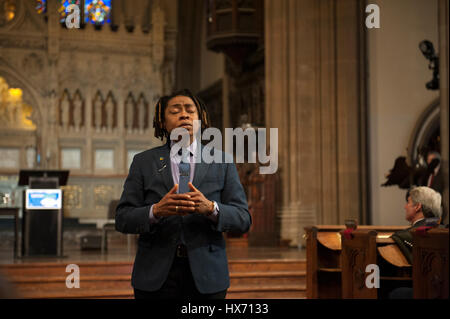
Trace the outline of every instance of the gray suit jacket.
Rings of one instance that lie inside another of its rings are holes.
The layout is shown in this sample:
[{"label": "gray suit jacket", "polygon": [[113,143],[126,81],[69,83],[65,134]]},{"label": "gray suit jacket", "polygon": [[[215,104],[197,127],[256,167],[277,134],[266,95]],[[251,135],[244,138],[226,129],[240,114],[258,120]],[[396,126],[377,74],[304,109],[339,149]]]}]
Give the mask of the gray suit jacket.
[{"label": "gray suit jacket", "polygon": [[245,233],[250,229],[251,221],[245,194],[234,163],[225,163],[225,153],[221,152],[223,163],[196,163],[193,185],[208,199],[217,202],[219,209],[217,225],[207,217],[199,214],[193,214],[186,216],[178,216],[162,217],[156,225],[149,222],[149,213],[151,205],[159,202],[174,185],[171,170],[169,145],[165,145],[145,151],[136,155],[133,160],[126,180],[121,198],[116,210],[116,230],[128,234],[139,234],[138,248],[132,274],[132,284],[134,288],[147,291],[154,291],[159,289],[165,281],[174,258],[176,246],[182,233],[187,247],[190,266],[196,286],[201,293],[213,293],[224,290],[229,287],[229,273],[224,239],[222,233],[227,231]]}]

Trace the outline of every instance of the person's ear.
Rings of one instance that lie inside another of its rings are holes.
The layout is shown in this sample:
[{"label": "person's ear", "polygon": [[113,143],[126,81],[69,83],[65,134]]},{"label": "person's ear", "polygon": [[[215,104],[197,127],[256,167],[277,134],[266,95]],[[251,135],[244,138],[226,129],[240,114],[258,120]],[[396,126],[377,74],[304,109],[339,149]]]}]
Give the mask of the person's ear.
[{"label": "person's ear", "polygon": [[416,213],[421,211],[422,209],[422,204],[421,203],[417,203],[415,209],[416,209]]}]

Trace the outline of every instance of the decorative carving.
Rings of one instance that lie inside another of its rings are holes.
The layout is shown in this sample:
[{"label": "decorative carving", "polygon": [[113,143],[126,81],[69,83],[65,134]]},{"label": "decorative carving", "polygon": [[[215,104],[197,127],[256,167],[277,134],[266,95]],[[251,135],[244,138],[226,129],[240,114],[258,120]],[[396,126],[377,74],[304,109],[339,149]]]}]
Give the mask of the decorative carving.
[{"label": "decorative carving", "polygon": [[365,259],[365,254],[363,250],[359,249],[350,249],[348,256],[350,256],[350,269],[352,269],[353,279],[353,287],[355,287],[360,290],[364,288],[365,286],[365,271],[361,267]]},{"label": "decorative carving", "polygon": [[241,115],[246,114],[248,118],[248,122],[255,126],[261,127],[265,127],[265,105],[264,88],[265,84],[264,79],[264,57],[259,55],[260,54],[256,53],[248,58],[254,60],[252,63],[248,62],[247,71],[243,72],[229,59],[226,60],[226,71],[230,78],[230,93],[229,97],[230,101],[230,125],[234,127],[241,125],[240,120]]},{"label": "decorative carving", "polygon": [[132,93],[130,92],[127,97],[126,101],[125,102],[126,122],[126,124],[127,132],[131,134],[134,126],[134,116],[135,102]]},{"label": "decorative carving", "polygon": [[36,152],[36,148],[33,146],[30,146],[26,147],[26,158],[27,168],[31,169],[34,168],[35,164]]},{"label": "decorative carving", "polygon": [[428,274],[432,269],[432,265],[433,259],[437,256],[435,256],[434,252],[426,251],[422,251],[422,259],[421,257],[422,262],[421,269],[424,276]]},{"label": "decorative carving", "polygon": [[3,0],[1,4],[0,5],[0,27],[4,26],[16,16],[16,1],[14,0]]},{"label": "decorative carving", "polygon": [[2,43],[2,47],[7,48],[20,48],[38,50],[45,50],[46,48],[46,44],[45,39],[38,37],[24,35],[24,36],[19,38],[15,37],[14,38],[5,36],[6,35],[2,34],[0,36],[0,43]]},{"label": "decorative carving", "polygon": [[64,131],[68,129],[69,125],[70,117],[69,119],[70,113],[70,98],[68,90],[66,88],[63,93],[60,106],[61,120],[61,126]]},{"label": "decorative carving", "polygon": [[159,4],[155,4],[152,14],[152,37],[153,41],[152,52],[152,59],[155,69],[158,70],[162,64],[164,57],[164,47],[165,43],[164,34],[164,30],[166,22],[164,12],[161,8]]},{"label": "decorative carving", "polygon": [[94,120],[95,121],[93,121],[96,132],[100,132],[102,125],[103,105],[103,99],[101,94],[100,91],[97,91],[93,102]]},{"label": "decorative carving", "polygon": [[444,284],[444,281],[442,277],[440,272],[446,271],[445,266],[446,263],[445,256],[439,256],[436,252],[432,251],[422,250],[421,255],[422,255],[421,274],[423,278],[427,278],[431,287],[430,293],[433,294],[429,297],[433,299],[440,297],[442,293],[442,289]]},{"label": "decorative carving", "polygon": [[82,116],[83,112],[82,107],[83,109],[83,103],[81,95],[79,91],[80,90],[77,90],[74,97],[73,102],[73,119],[74,127],[76,132],[80,131],[83,121],[84,123]]},{"label": "decorative carving", "polygon": [[[115,139],[119,146],[130,143],[142,151],[158,141],[148,142],[148,130],[151,126],[154,106],[153,98],[163,94],[165,90],[171,90],[176,47],[176,31],[174,27],[167,29],[164,11],[160,1],[144,1],[147,5],[157,7],[157,11],[148,9],[148,33],[144,35],[138,27],[132,32],[113,32],[107,27],[96,31],[92,25],[87,25],[83,30],[65,29],[58,21],[58,1],[47,1],[47,14],[35,14],[35,0],[0,0],[0,12],[6,3],[17,3],[15,17],[5,24],[0,23],[0,68],[7,73],[9,86],[23,89],[23,101],[32,104],[33,108],[21,102],[21,109],[12,104],[5,105],[3,98],[0,110],[0,126],[4,143],[20,146],[19,157],[23,166],[54,169],[62,168],[63,159],[61,150],[65,148],[79,148],[79,166],[73,170],[74,175],[83,174],[88,189],[93,189],[91,174],[97,175],[95,161],[90,156],[96,146],[105,147],[105,140]],[[126,138],[118,128],[124,129],[123,121],[127,122],[125,102],[128,92],[132,92],[129,128],[133,135]],[[94,217],[99,213],[94,208],[93,196],[87,196],[82,206],[83,215]],[[81,193],[76,190],[71,200],[66,193],[67,206],[72,208],[81,202]],[[126,174],[127,162],[119,159],[114,165],[113,173]],[[113,156],[115,160],[124,157],[127,148],[117,147]],[[119,190],[118,185],[122,183],[122,177],[113,181],[114,191]],[[25,130],[19,131],[15,123],[20,118]],[[39,125],[36,132],[30,129],[33,124]],[[126,3],[128,7],[139,10],[135,5]],[[37,157],[33,165],[32,157]],[[26,117],[30,115],[33,123]],[[157,19],[151,20],[153,14]],[[33,146],[36,152],[33,156]]]},{"label": "decorative carving", "polygon": [[164,94],[168,95],[169,94],[173,91],[174,81],[174,73],[173,64],[165,63],[164,66],[162,73],[163,83],[163,88]]},{"label": "decorative carving", "polygon": [[231,9],[232,5],[232,1],[230,0],[217,0],[216,3],[216,9],[220,10],[221,9]]},{"label": "decorative carving", "polygon": [[106,127],[108,132],[112,132],[114,128],[115,124],[115,111],[116,107],[115,106],[116,104],[113,96],[111,92],[109,92],[105,103],[106,121]]},{"label": "decorative carving", "polygon": [[94,201],[96,209],[102,209],[108,206],[110,201],[112,200],[112,197],[114,193],[113,191],[114,189],[112,185],[98,185],[94,187]]},{"label": "decorative carving", "polygon": [[63,186],[62,188],[64,192],[64,209],[81,209],[82,205],[82,199],[83,191],[82,187],[81,187],[77,185],[66,185],[68,186]]},{"label": "decorative carving", "polygon": [[8,128],[34,128],[33,122],[31,120],[32,108],[23,103],[22,96],[23,93],[21,89],[15,88],[9,88],[9,86],[4,79],[0,76],[0,126]]},{"label": "decorative carving", "polygon": [[31,53],[24,58],[22,64],[24,71],[27,75],[34,76],[38,75],[42,70],[43,68],[43,62],[41,57],[40,57],[35,53]]},{"label": "decorative carving", "polygon": [[142,134],[144,131],[145,126],[146,110],[146,103],[143,94],[141,94],[139,98],[137,103],[138,121],[138,128],[140,133]]},{"label": "decorative carving", "polygon": [[207,12],[209,22],[207,32],[207,45],[208,49],[218,52],[222,52],[233,60],[235,64],[240,65],[247,56],[258,47],[259,43],[263,37],[263,0],[246,1],[230,0],[217,0],[215,1],[209,1],[208,12]]}]

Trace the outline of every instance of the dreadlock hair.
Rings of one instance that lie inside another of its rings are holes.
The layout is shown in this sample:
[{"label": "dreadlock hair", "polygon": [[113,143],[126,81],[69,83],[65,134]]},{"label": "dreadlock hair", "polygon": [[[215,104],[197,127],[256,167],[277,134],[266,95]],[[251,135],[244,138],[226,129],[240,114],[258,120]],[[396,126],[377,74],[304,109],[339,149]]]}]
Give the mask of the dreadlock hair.
[{"label": "dreadlock hair", "polygon": [[162,96],[158,101],[156,105],[154,118],[153,122],[154,132],[154,136],[161,139],[162,141],[165,136],[169,140],[170,134],[166,129],[164,124],[165,120],[164,114],[168,103],[173,97],[180,96],[190,97],[196,106],[198,114],[199,120],[201,120],[201,130],[203,133],[203,130],[210,127],[210,119],[204,102],[193,94],[190,90],[186,89],[182,89],[184,90],[177,91],[167,96]]}]

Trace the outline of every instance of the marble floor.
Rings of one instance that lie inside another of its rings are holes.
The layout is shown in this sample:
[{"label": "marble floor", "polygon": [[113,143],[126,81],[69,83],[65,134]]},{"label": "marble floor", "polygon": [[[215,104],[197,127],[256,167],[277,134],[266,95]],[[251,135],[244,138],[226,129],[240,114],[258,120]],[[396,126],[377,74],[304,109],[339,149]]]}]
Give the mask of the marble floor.
[{"label": "marble floor", "polygon": [[[81,250],[79,245],[73,242],[64,243],[63,253],[64,257],[24,257],[14,258],[12,247],[0,246],[0,264],[9,264],[43,262],[91,262],[102,261],[121,262],[134,261],[136,250],[136,245],[133,241],[130,245],[124,237],[119,235],[108,239],[108,250],[102,253],[100,250]],[[227,245],[227,253],[229,260],[256,259],[306,259],[306,249],[282,247],[244,247]]]}]

